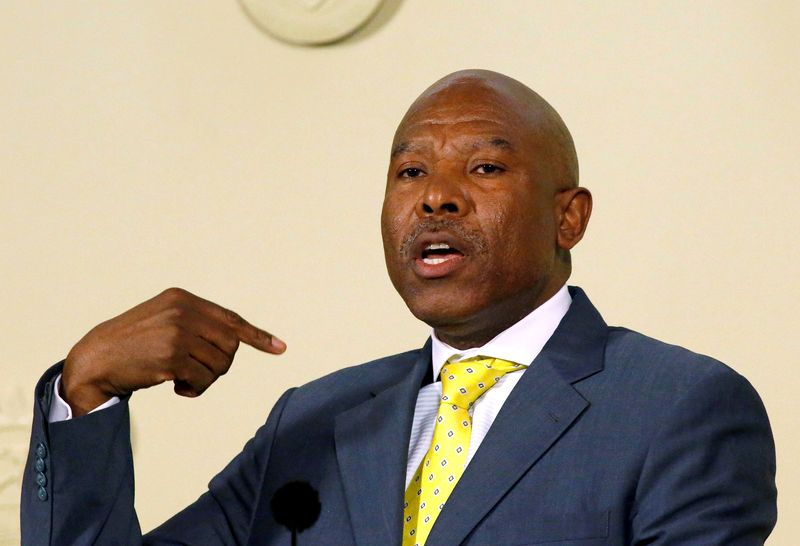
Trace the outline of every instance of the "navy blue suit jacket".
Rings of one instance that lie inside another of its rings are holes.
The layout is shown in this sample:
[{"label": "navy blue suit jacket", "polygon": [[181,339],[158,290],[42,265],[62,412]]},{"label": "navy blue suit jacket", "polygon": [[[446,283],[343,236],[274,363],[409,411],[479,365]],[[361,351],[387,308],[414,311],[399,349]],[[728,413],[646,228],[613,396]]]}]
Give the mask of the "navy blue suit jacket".
[{"label": "navy blue suit jacket", "polygon": [[[573,303],[557,330],[514,389],[439,517],[427,542],[428,546],[619,545],[762,545],[776,521],[776,502],[774,445],[767,417],[758,395],[745,379],[721,363],[622,328],[608,327],[581,290],[572,288]],[[417,393],[430,367],[430,343],[423,348],[339,371],[283,394],[265,423],[237,457],[209,483],[208,493],[142,538],[133,507],[134,486],[127,403],[71,421],[47,424],[51,382],[61,367],[53,367],[37,386],[31,450],[22,493],[22,543],[29,546],[89,544],[289,545],[289,534],[274,521],[268,504],[275,490],[290,480],[308,480],[320,493],[322,512],[315,526],[300,535],[301,545],[382,546],[401,544],[402,510],[408,443]]]}]

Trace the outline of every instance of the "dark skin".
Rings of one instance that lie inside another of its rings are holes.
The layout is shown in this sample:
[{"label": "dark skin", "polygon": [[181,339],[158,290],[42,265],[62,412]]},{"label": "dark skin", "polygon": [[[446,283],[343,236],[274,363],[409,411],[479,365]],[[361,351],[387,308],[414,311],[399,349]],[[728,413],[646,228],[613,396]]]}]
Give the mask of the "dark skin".
[{"label": "dark skin", "polygon": [[[391,281],[414,315],[434,328],[438,338],[461,349],[483,345],[551,297],[565,283],[571,272],[569,252],[582,238],[591,212],[591,193],[577,185],[577,162],[571,138],[559,116],[542,98],[514,79],[489,71],[461,71],[444,78],[425,91],[411,107],[396,131],[389,168],[381,223],[387,268]],[[65,360],[60,392],[78,418],[114,396],[126,396],[136,390],[172,381],[177,395],[197,397],[230,368],[240,342],[271,354],[283,354],[287,345],[230,310],[175,287],[95,327],[74,346]]]},{"label": "dark skin", "polygon": [[189,397],[199,396],[217,379],[229,370],[238,347],[242,342],[262,351],[274,354],[284,353],[286,344],[269,333],[252,325],[236,313],[179,288],[171,288],[120,315],[98,325],[89,332],[72,348],[65,361],[61,384],[61,395],[69,404],[75,417],[85,414],[114,396],[125,396],[136,390],[172,381],[176,394]]},{"label": "dark skin", "polygon": [[[577,164],[570,135],[557,113],[538,95],[512,78],[488,71],[464,71],[450,75],[433,85],[413,104],[396,131],[381,221],[387,270],[394,285],[414,315],[434,328],[438,339],[462,350],[484,344],[550,298],[567,280],[571,271],[569,252],[583,237],[591,211],[590,191],[577,186]],[[431,254],[445,259],[444,263],[425,265],[425,245],[444,242],[454,249]]]}]

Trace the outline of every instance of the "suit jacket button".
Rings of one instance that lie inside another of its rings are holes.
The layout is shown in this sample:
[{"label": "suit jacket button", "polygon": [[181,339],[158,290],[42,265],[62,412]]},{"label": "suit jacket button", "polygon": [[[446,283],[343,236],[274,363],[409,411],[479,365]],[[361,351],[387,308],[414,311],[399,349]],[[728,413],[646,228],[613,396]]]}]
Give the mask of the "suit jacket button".
[{"label": "suit jacket button", "polygon": [[38,490],[37,495],[40,501],[46,501],[48,498],[47,490],[43,487],[40,486]]},{"label": "suit jacket button", "polygon": [[39,442],[36,448],[36,454],[38,457],[43,459],[47,457],[47,451],[46,447],[43,443]]},{"label": "suit jacket button", "polygon": [[46,466],[44,461],[41,457],[37,457],[36,461],[35,462],[35,468],[38,472],[42,472],[42,473],[46,470]]},{"label": "suit jacket button", "polygon": [[36,483],[40,486],[44,487],[47,483],[47,479],[45,475],[41,472],[37,472],[36,477]]}]

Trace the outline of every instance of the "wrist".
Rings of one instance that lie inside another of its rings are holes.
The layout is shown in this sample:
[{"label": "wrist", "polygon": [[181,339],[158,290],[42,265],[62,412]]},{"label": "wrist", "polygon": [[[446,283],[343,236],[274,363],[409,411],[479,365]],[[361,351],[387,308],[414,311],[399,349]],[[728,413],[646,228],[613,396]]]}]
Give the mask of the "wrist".
[{"label": "wrist", "polygon": [[97,383],[92,381],[90,372],[91,366],[81,364],[75,346],[66,358],[59,386],[59,395],[71,408],[73,417],[79,417],[87,414],[94,409],[110,400],[115,394],[106,392]]},{"label": "wrist", "polygon": [[88,386],[84,386],[68,389],[65,385],[63,378],[59,387],[59,396],[69,405],[73,418],[84,416],[109,401],[114,396],[105,394],[102,390]]}]

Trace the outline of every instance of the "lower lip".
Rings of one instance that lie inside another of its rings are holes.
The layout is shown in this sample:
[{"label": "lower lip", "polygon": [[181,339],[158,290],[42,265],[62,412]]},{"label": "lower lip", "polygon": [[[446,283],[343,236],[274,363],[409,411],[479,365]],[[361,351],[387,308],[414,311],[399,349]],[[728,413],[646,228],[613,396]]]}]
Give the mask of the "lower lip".
[{"label": "lower lip", "polygon": [[413,263],[415,272],[422,278],[430,279],[443,277],[452,273],[462,265],[465,257],[460,255],[455,255],[440,263],[434,264],[425,263],[421,258],[416,258]]}]

